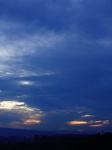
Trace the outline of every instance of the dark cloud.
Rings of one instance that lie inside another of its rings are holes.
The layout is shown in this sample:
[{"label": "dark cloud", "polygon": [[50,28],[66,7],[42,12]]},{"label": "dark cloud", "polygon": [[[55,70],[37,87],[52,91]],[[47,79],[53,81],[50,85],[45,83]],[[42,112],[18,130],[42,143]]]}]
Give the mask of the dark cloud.
[{"label": "dark cloud", "polygon": [[55,2],[50,0],[43,2],[45,1],[26,1],[16,1],[16,2],[12,0],[13,1],[8,2],[4,1],[0,1],[1,18],[2,16],[7,18],[6,19],[18,21],[22,21],[22,22],[27,24],[26,28],[34,26],[33,27],[38,30],[38,27],[41,27],[56,31],[63,31],[71,29],[71,28],[74,29],[78,28],[79,32],[82,34],[86,33],[89,36],[96,38],[100,38],[105,35],[105,24],[109,23],[109,20],[107,21],[107,16],[108,14],[108,18],[110,19],[109,15],[111,14],[111,8],[107,8],[111,6],[110,1],[103,1],[97,2],[91,1],[87,2],[83,1],[71,1],[73,0],[67,1],[57,1]]}]

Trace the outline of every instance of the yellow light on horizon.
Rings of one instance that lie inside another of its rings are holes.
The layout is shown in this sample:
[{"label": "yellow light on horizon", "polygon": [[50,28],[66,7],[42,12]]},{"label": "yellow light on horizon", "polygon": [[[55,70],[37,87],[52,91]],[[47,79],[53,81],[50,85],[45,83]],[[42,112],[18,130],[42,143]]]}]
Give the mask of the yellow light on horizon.
[{"label": "yellow light on horizon", "polygon": [[20,81],[19,84],[24,85],[33,85],[33,82],[29,81]]},{"label": "yellow light on horizon", "polygon": [[69,121],[68,124],[71,125],[81,125],[88,124],[88,122],[86,121]]},{"label": "yellow light on horizon", "polygon": [[90,117],[94,117],[94,115],[82,115],[81,117],[85,118]]},{"label": "yellow light on horizon", "polygon": [[31,119],[27,120],[24,121],[24,125],[27,125],[38,124],[42,122],[39,120],[29,120]]},{"label": "yellow light on horizon", "polygon": [[109,120],[102,120],[104,121],[100,120],[96,120],[98,121],[93,120],[89,121],[80,121],[74,120],[76,121],[68,121],[67,124],[72,125],[78,125],[76,126],[81,125],[89,125],[91,127],[96,127],[103,126],[110,123]]},{"label": "yellow light on horizon", "polygon": [[102,124],[98,124],[94,125],[89,125],[89,127],[100,127],[104,125]]}]

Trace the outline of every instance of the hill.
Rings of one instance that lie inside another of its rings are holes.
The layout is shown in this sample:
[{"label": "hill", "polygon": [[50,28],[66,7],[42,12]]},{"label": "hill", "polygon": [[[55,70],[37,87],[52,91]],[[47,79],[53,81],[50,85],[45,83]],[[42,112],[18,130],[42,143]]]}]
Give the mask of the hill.
[{"label": "hill", "polygon": [[10,136],[23,136],[34,137],[34,135],[53,135],[53,133],[49,131],[40,131],[32,130],[20,129],[6,128],[0,128],[0,137],[3,136],[7,136],[5,137]]}]

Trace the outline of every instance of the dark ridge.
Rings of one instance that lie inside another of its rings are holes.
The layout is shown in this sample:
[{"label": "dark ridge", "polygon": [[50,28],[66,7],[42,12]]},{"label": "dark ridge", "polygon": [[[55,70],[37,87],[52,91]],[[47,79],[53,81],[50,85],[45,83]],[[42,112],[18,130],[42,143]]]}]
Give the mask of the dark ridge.
[{"label": "dark ridge", "polygon": [[103,149],[111,149],[112,145],[112,133],[108,132],[110,133],[101,134],[99,133],[92,135],[85,135],[87,136],[77,135],[69,134],[63,135],[65,134],[57,135],[35,135],[33,140],[32,141],[28,138],[26,138],[22,136],[14,136],[4,137],[0,137],[0,150],[80,150],[84,149],[88,150]]},{"label": "dark ridge", "polygon": [[33,136],[37,134],[42,135],[53,135],[53,132],[47,131],[40,131],[34,130],[20,129],[6,128],[0,128],[0,136]]}]

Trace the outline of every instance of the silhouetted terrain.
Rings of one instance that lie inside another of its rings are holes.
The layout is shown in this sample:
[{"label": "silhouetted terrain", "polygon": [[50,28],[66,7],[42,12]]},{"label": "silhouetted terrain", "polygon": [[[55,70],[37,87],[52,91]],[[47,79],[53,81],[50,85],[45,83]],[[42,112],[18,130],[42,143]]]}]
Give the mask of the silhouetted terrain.
[{"label": "silhouetted terrain", "polygon": [[32,137],[37,134],[42,135],[53,135],[53,132],[47,131],[39,131],[33,130],[21,129],[7,128],[0,128],[0,136],[31,136]]},{"label": "silhouetted terrain", "polygon": [[[87,150],[107,149],[111,149],[112,147],[112,133],[108,133],[101,135],[99,132],[98,134],[90,135],[87,136],[83,135],[74,135],[70,134],[66,135],[57,135],[53,136],[49,135],[50,136],[44,135],[35,135],[34,140],[35,141],[30,142],[26,140],[27,141],[23,141],[21,140],[17,142],[14,137],[8,137],[12,140],[8,141],[3,141],[0,144],[0,150],[80,150],[84,149]],[[20,139],[24,137],[19,137]],[[3,137],[0,138],[1,140]]]}]

